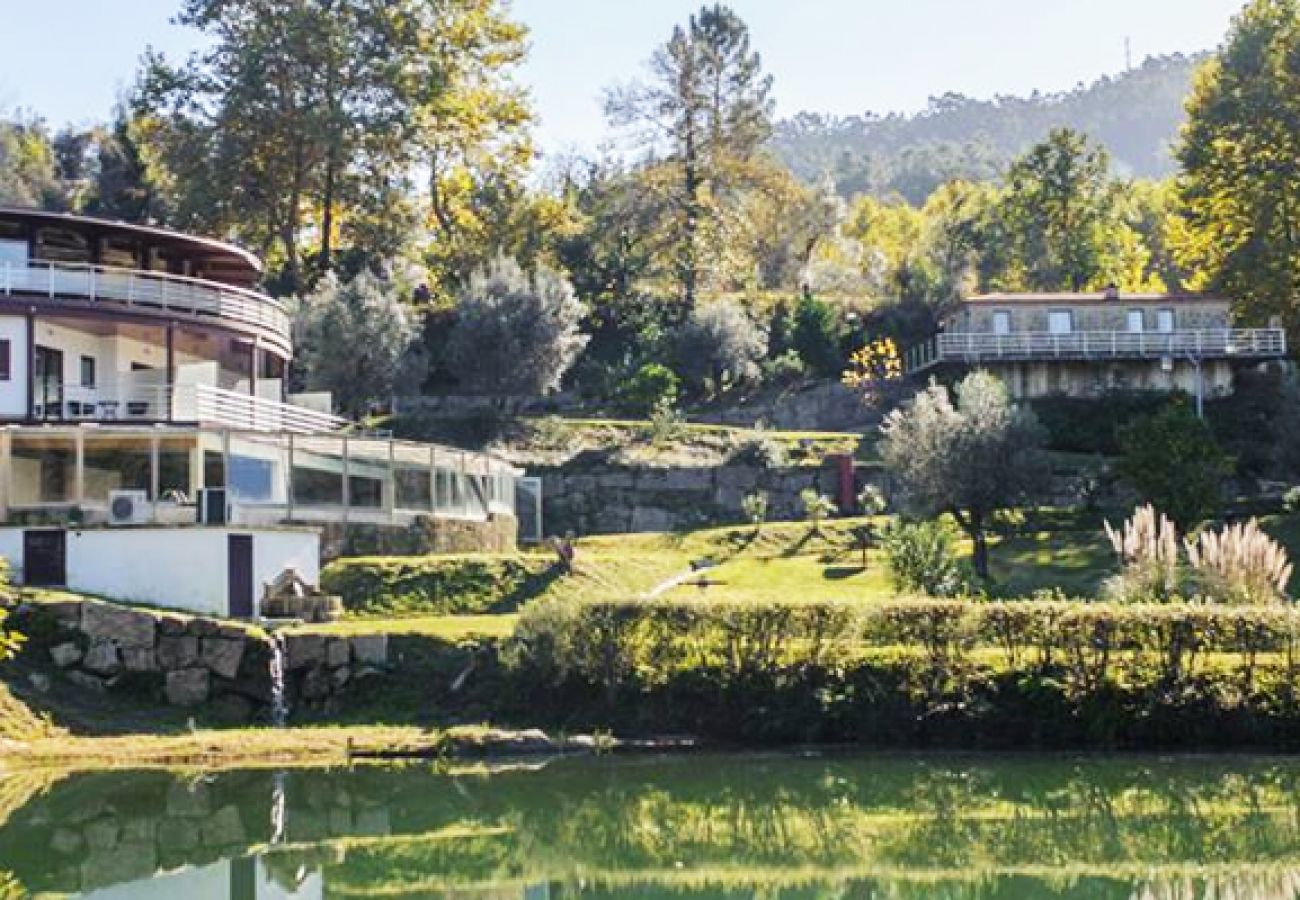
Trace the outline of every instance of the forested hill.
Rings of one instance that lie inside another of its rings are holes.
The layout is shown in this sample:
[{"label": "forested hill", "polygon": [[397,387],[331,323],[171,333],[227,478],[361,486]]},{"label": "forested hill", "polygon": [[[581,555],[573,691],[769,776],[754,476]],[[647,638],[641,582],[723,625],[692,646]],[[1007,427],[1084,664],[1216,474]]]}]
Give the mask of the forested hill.
[{"label": "forested hill", "polygon": [[829,172],[844,196],[865,192],[883,195],[897,192],[918,204],[942,181],[959,176],[983,179],[995,177],[1005,162],[1045,136],[1053,127],[1068,126],[1104,142],[1119,174],[1153,177],[1168,175],[1175,169],[1170,147],[1184,118],[1183,105],[1194,71],[1207,55],[1176,55],[1148,58],[1139,68],[1061,93],[979,100],[953,93],[931,99],[928,109],[914,115],[832,117],[805,112],[778,123],[771,145],[780,158],[804,179],[814,180]]}]

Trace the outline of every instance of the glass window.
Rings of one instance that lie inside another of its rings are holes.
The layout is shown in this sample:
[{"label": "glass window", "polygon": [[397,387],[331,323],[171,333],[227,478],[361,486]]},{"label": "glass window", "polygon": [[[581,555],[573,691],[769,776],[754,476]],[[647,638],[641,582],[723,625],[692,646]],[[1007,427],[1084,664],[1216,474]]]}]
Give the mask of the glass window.
[{"label": "glass window", "polygon": [[1073,314],[1071,310],[1051,310],[1049,313],[1049,332],[1054,335],[1069,334],[1073,331]]},{"label": "glass window", "polygon": [[70,435],[23,435],[15,434],[12,439],[11,467],[12,501],[13,506],[67,503],[74,502],[76,456],[75,439]]},{"label": "glass window", "polygon": [[185,501],[195,501],[195,497],[191,496],[191,488],[194,481],[192,475],[196,439],[185,437],[164,437],[159,440],[158,487],[161,498],[166,499],[182,494]]},{"label": "glass window", "polygon": [[1157,328],[1160,333],[1169,333],[1174,331],[1174,311],[1171,309],[1161,309],[1157,311]]},{"label": "glass window", "polygon": [[349,507],[365,509],[378,509],[384,507],[385,488],[390,476],[389,448],[387,442],[368,440],[350,440],[348,447],[348,475]]},{"label": "glass window", "polygon": [[0,340],[0,381],[11,381],[11,366],[12,352],[10,339]]},{"label": "glass window", "polygon": [[82,387],[94,388],[96,384],[96,361],[94,357],[84,355],[80,357],[80,383]]},{"label": "glass window", "polygon": [[1140,309],[1130,309],[1127,313],[1127,330],[1131,333],[1140,333],[1144,331],[1144,312]]},{"label": "glass window", "polygon": [[993,332],[997,335],[1006,335],[1011,333],[1011,315],[1009,310],[995,310],[993,316]]},{"label": "glass window", "polygon": [[334,438],[297,438],[294,443],[292,461],[292,481],[293,501],[296,505],[336,507],[343,504],[342,451],[342,441]]},{"label": "glass window", "polygon": [[152,438],[148,436],[110,436],[87,435],[84,444],[84,497],[88,503],[107,504],[111,492],[119,490],[142,490],[152,499]]},{"label": "glass window", "polygon": [[2,239],[0,243],[0,269],[10,266],[15,269],[26,268],[28,261],[28,244],[26,240],[20,240]]}]

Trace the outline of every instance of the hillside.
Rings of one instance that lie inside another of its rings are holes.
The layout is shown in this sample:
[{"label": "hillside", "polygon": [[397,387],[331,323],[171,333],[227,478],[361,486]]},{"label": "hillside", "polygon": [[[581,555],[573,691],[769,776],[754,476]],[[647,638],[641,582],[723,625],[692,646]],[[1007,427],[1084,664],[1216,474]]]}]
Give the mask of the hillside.
[{"label": "hillside", "polygon": [[981,179],[992,178],[1006,162],[1056,127],[1067,126],[1091,135],[1106,145],[1120,174],[1160,178],[1175,170],[1170,147],[1184,118],[1183,102],[1195,70],[1206,54],[1150,57],[1138,68],[1060,93],[980,100],[952,92],[932,99],[927,109],[914,115],[832,117],[805,112],[778,124],[771,145],[775,153],[800,176],[810,181],[830,172],[843,196],[866,192],[883,195],[895,192],[918,204],[942,181],[957,176]]}]

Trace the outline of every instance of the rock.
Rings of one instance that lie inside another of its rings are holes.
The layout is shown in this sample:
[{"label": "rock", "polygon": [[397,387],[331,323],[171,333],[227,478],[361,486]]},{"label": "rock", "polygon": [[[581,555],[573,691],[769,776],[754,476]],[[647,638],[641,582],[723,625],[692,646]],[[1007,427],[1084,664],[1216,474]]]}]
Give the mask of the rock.
[{"label": "rock", "polygon": [[158,630],[163,636],[172,637],[177,637],[185,634],[190,620],[182,616],[171,614],[161,614],[158,619]]},{"label": "rock", "polygon": [[[170,782],[167,791],[165,810],[167,817],[194,818],[208,816],[211,810],[212,798],[209,783],[201,780],[176,780]],[[160,833],[160,839],[169,832],[177,829],[163,829]],[[183,828],[184,831],[193,832],[191,828]]]},{"label": "rock", "polygon": [[199,639],[190,635],[174,636],[167,635],[160,638],[157,647],[157,660],[161,669],[168,671],[193,667],[199,662]]},{"label": "rock", "polygon": [[254,709],[253,703],[245,697],[235,694],[227,693],[213,701],[213,710],[219,717],[232,722],[246,722],[251,719]]},{"label": "rock", "polygon": [[130,672],[156,672],[159,668],[155,651],[151,648],[127,648],[120,651],[124,669]]},{"label": "rock", "polygon": [[221,677],[232,680],[237,676],[244,649],[244,642],[240,640],[231,640],[214,637],[205,637],[200,643],[200,661],[210,670]]},{"label": "rock", "polygon": [[358,664],[368,667],[383,667],[387,665],[388,659],[388,636],[383,634],[353,636],[350,640],[353,658]]},{"label": "rock", "polygon": [[51,659],[58,667],[66,669],[80,661],[83,657],[83,650],[74,642],[70,641],[53,646],[49,651]]},{"label": "rock", "polygon": [[350,646],[347,638],[332,638],[327,643],[325,656],[326,664],[332,668],[344,666],[350,661]]},{"label": "rock", "polygon": [[49,675],[42,672],[31,672],[28,677],[29,682],[34,690],[43,693],[48,692],[51,684]]},{"label": "rock", "polygon": [[669,511],[655,507],[638,506],[633,509],[629,531],[634,532],[662,532],[674,530],[677,526],[677,518]]},{"label": "rock", "polygon": [[99,694],[106,693],[108,688],[107,684],[99,678],[81,670],[72,670],[66,673],[67,680],[78,687]]},{"label": "rock", "polygon": [[186,631],[187,634],[199,637],[215,636],[219,630],[216,622],[210,619],[202,618],[194,618],[189,620]]},{"label": "rock", "polygon": [[334,689],[337,690],[345,686],[350,678],[350,669],[346,666],[342,666],[332,670],[331,675],[331,679]]},{"label": "rock", "polygon": [[312,666],[324,660],[326,640],[323,635],[315,634],[300,634],[284,633],[284,643],[287,669],[291,671]]},{"label": "rock", "polygon": [[65,601],[54,601],[40,604],[38,608],[53,616],[60,626],[71,629],[78,629],[81,625],[83,607],[87,605],[83,600],[67,600]]},{"label": "rock", "polygon": [[210,674],[205,668],[192,668],[167,672],[164,692],[169,703],[179,706],[191,706],[199,704],[207,700],[210,688]]},{"label": "rock", "polygon": [[215,624],[214,636],[229,640],[238,640],[242,642],[247,639],[248,635],[247,629],[240,625],[233,623],[217,621]]},{"label": "rock", "polygon": [[151,614],[103,602],[84,603],[81,626],[82,630],[92,642],[99,640],[110,640],[122,648],[153,648],[155,641],[156,620]]},{"label": "rock", "polygon": [[332,681],[328,669],[318,665],[308,670],[302,681],[301,692],[303,699],[311,701],[326,699],[332,692]]},{"label": "rock", "polygon": [[94,640],[85,654],[82,665],[88,671],[101,675],[112,675],[121,669],[121,663],[117,645],[111,640],[100,638]]}]

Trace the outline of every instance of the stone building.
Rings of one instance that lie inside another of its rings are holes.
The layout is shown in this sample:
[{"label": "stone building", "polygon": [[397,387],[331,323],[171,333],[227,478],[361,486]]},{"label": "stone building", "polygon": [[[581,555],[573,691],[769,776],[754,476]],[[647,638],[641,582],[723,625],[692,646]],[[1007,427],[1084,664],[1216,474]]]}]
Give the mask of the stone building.
[{"label": "stone building", "polygon": [[1030,399],[1050,396],[1093,397],[1111,390],[1185,391],[1200,398],[1231,394],[1235,370],[1285,358],[1286,334],[1280,327],[1233,328],[1229,299],[1201,295],[1123,294],[1112,288],[1100,293],[986,294],[965,299],[943,322],[939,333],[931,340],[907,351],[906,366],[909,373],[984,368],[1004,379],[1015,398]]}]

